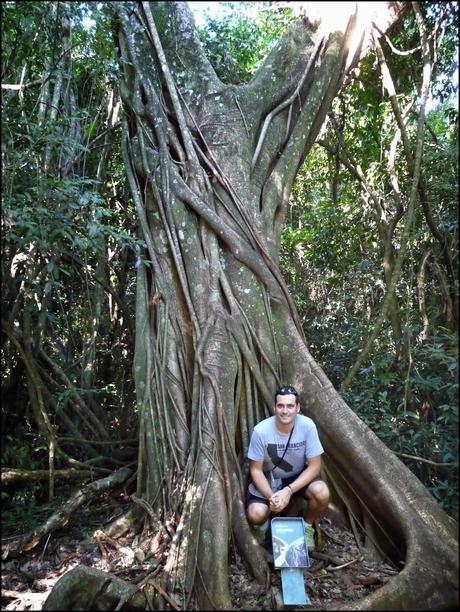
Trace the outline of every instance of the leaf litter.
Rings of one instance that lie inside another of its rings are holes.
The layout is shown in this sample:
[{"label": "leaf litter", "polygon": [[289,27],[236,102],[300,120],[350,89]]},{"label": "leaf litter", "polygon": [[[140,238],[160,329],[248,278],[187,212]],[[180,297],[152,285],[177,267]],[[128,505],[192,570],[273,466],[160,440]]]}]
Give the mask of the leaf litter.
[{"label": "leaf litter", "polygon": [[[130,582],[137,583],[163,563],[161,556],[149,557],[139,543],[139,536],[131,532],[115,541],[105,536],[103,530],[95,530],[89,539],[87,525],[102,525],[113,514],[114,506],[109,510],[106,517],[95,506],[78,510],[66,527],[53,532],[43,544],[16,559],[2,561],[1,610],[40,610],[57,580],[68,571],[78,565],[104,570]],[[320,536],[318,549],[310,554],[310,567],[303,570],[306,587],[311,606],[317,609],[334,609],[334,605],[357,601],[387,583],[398,571],[393,564],[368,560],[362,555],[350,530],[323,517],[318,522]],[[269,587],[258,584],[249,573],[237,552],[232,553],[229,566],[229,586],[234,610],[275,610],[283,608],[281,589],[280,572],[273,569],[272,558],[268,550],[267,557],[272,570]],[[180,595],[175,593],[176,600],[180,602]],[[296,609],[309,609],[308,605]],[[77,527],[85,524],[85,529]]]}]

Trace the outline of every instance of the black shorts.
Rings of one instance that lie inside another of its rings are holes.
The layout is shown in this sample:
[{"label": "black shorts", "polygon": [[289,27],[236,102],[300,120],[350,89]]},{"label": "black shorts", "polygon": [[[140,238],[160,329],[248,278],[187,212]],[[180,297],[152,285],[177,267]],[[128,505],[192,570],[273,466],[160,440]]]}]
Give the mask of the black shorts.
[{"label": "black shorts", "polygon": [[247,506],[253,503],[261,503],[267,505],[265,506],[269,506],[269,500],[266,498],[262,498],[258,496],[254,495],[248,491],[247,490],[246,501],[246,506]]}]

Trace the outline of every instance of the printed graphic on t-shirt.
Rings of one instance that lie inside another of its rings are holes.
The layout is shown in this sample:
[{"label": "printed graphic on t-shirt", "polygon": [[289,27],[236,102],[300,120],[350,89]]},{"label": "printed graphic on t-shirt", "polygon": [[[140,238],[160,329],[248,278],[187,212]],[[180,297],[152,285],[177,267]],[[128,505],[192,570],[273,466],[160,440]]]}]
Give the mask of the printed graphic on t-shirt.
[{"label": "printed graphic on t-shirt", "polygon": [[277,444],[267,444],[267,452],[270,459],[273,463],[275,465],[280,469],[286,472],[293,470],[293,465],[284,458],[281,459],[284,453],[284,449],[282,450],[281,455],[278,455],[278,448]]}]

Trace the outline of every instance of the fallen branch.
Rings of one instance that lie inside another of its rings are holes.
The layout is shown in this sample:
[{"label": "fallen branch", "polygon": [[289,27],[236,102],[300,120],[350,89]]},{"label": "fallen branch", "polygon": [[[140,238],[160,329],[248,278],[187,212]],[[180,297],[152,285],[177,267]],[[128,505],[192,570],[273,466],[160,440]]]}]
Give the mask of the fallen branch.
[{"label": "fallen branch", "polygon": [[[15,481],[26,481],[47,480],[49,476],[49,470],[28,470],[22,469],[4,468],[1,473],[1,482],[5,484]],[[60,469],[54,470],[54,479],[65,479],[84,478],[90,477],[92,473],[91,469],[78,470],[73,468],[69,468],[67,469]]]},{"label": "fallen branch", "polygon": [[1,89],[9,90],[14,91],[19,91],[28,87],[41,83],[42,79],[38,79],[27,83],[11,84],[2,83],[1,85]]},{"label": "fallen branch", "polygon": [[166,599],[173,609],[178,610],[182,609],[172,596],[167,593],[166,592],[158,583],[151,578],[149,578],[147,582],[147,584],[152,586],[162,597]]},{"label": "fallen branch", "polygon": [[367,586],[380,584],[388,582],[389,578],[387,577],[376,574],[372,574],[368,575],[360,575],[356,578],[359,583]]},{"label": "fallen branch", "polygon": [[355,563],[362,560],[363,556],[361,556],[340,565],[334,567],[329,565],[326,569],[328,571],[336,571],[342,569]]},{"label": "fallen branch", "polygon": [[124,483],[132,475],[132,470],[124,466],[109,476],[92,482],[84,486],[73,495],[63,506],[60,510],[56,512],[42,525],[36,529],[7,543],[2,541],[2,559],[16,557],[38,545],[42,538],[53,530],[66,524],[75,510],[95,496],[100,493],[116,487]]},{"label": "fallen branch", "polygon": [[458,465],[454,462],[437,462],[420,457],[412,455],[399,452],[393,451],[396,455],[404,458],[411,459],[431,465],[437,467],[451,467]]},{"label": "fallen branch", "polygon": [[316,551],[311,551],[310,554],[311,557],[320,560],[324,561],[335,566],[342,566],[343,562],[343,559],[330,555]]},{"label": "fallen branch", "polygon": [[306,572],[310,577],[313,577],[314,575],[325,567],[325,563],[322,559],[317,561],[314,566],[310,566]]},{"label": "fallen branch", "polygon": [[26,602],[34,607],[30,609],[39,609],[39,605],[42,603],[46,596],[46,593],[43,592],[35,593],[28,591],[21,591],[2,589],[1,594],[2,599],[4,598],[14,600],[20,600],[23,604]]},{"label": "fallen branch", "polygon": [[318,529],[327,537],[331,540],[337,544],[341,546],[344,546],[344,542],[342,541],[334,535],[327,529],[319,525],[318,524]]}]

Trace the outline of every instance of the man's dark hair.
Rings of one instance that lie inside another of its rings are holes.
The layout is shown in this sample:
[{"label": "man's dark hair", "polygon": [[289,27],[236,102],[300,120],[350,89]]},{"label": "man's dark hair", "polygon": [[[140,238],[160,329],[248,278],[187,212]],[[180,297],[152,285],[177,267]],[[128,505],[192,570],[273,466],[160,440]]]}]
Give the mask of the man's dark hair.
[{"label": "man's dark hair", "polygon": [[294,387],[290,386],[281,386],[276,389],[274,398],[276,404],[276,399],[278,395],[295,395],[297,404],[299,401],[299,396],[297,391]]}]

